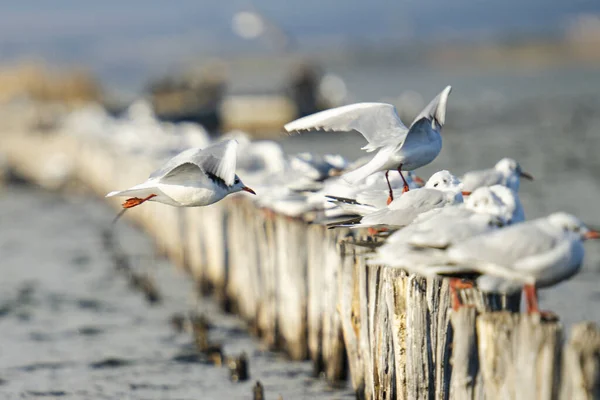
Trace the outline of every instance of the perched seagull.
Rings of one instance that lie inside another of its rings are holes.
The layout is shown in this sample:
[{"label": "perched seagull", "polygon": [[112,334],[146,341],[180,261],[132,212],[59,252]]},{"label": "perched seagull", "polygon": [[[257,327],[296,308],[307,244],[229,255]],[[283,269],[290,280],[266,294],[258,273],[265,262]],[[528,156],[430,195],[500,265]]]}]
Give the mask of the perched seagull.
[{"label": "perched seagull", "polygon": [[122,196],[130,197],[122,205],[124,209],[135,207],[147,201],[156,201],[173,206],[184,207],[205,206],[216,202],[228,195],[242,190],[254,194],[253,190],[246,186],[235,173],[237,140],[228,140],[208,147],[204,149],[192,148],[184,151],[168,161],[163,167],[152,173],[146,181],[126,190],[109,192],[105,197]]},{"label": "perched seagull", "polygon": [[[418,215],[433,209],[461,203],[463,202],[463,197],[462,186],[459,180],[447,170],[439,171],[432,175],[423,188],[407,192],[390,203],[386,208],[373,212],[362,217],[359,224],[351,224],[351,228],[372,228],[380,226],[398,227],[402,227],[411,223]],[[336,226],[349,226],[341,224]]]},{"label": "perched seagull", "polygon": [[514,293],[524,289],[528,312],[539,312],[537,296],[537,289],[552,286],[575,275],[581,267],[584,256],[583,240],[600,238],[600,232],[588,229],[578,218],[566,213],[558,212],[542,218],[518,224],[471,238],[450,247],[447,252],[446,265],[432,267],[436,274],[454,276],[475,275],[477,285],[483,292],[506,293]]},{"label": "perched seagull", "polygon": [[[396,267],[408,266],[418,268],[417,263],[408,265],[405,259],[406,254],[410,247],[438,249],[445,249],[453,244],[473,236],[506,224],[504,204],[489,188],[480,188],[471,194],[464,203],[447,207],[434,209],[419,215],[410,225],[390,235],[384,244],[378,250],[377,258],[380,263]],[[428,276],[427,271],[422,272],[411,268],[410,272],[420,273]]]},{"label": "perched seagull", "polygon": [[497,163],[493,168],[468,172],[460,179],[463,183],[465,190],[472,191],[483,186],[490,186],[500,184],[505,186],[515,191],[519,191],[520,179],[522,177],[529,180],[533,180],[532,176],[522,170],[520,165],[515,160],[508,158],[504,158]]},{"label": "perched seagull", "polygon": [[[349,131],[355,130],[362,134],[369,143],[361,149],[370,152],[378,150],[377,154],[365,165],[353,171],[344,174],[344,179],[353,185],[378,171],[386,171],[386,180],[390,169],[394,169],[398,171],[404,183],[404,191],[408,191],[409,187],[403,175],[401,170],[410,171],[428,164],[434,160],[441,150],[442,144],[440,133],[445,121],[447,99],[452,87],[448,85],[442,92],[435,97],[415,119],[408,129],[402,122],[393,105],[384,103],[359,103],[340,107],[320,112],[288,123],[284,127],[288,132],[297,131],[320,130]],[[388,180],[389,197],[393,201],[393,192]]]}]

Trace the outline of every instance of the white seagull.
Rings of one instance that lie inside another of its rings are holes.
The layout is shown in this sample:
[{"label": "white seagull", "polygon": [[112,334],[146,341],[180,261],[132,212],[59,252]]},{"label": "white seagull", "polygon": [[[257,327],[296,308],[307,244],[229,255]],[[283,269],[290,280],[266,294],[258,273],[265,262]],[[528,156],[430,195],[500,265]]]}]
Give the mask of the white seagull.
[{"label": "white seagull", "polygon": [[461,180],[463,183],[465,190],[473,191],[480,187],[501,184],[515,191],[519,191],[520,181],[521,177],[529,180],[533,180],[532,176],[522,170],[520,165],[513,159],[507,158],[503,158],[493,168],[473,171],[465,173]]},{"label": "white seagull", "polygon": [[[409,224],[419,215],[430,210],[461,203],[463,202],[463,197],[462,186],[459,180],[448,171],[445,170],[434,173],[427,182],[424,188],[413,190],[405,193],[398,198],[394,200],[385,208],[373,212],[362,217],[359,224],[348,225],[354,228],[372,228],[380,226],[384,226],[396,228],[405,226]],[[348,226],[341,223],[339,226]]]},{"label": "white seagull", "polygon": [[[428,164],[434,160],[441,150],[442,144],[440,133],[445,121],[447,99],[452,87],[448,86],[433,99],[415,119],[408,129],[402,122],[393,105],[384,103],[359,103],[340,107],[320,112],[288,123],[284,127],[288,132],[297,131],[319,130],[350,131],[355,130],[362,134],[369,143],[362,148],[368,152],[378,150],[377,154],[365,165],[353,171],[344,174],[344,179],[350,183],[354,184],[379,171],[386,171],[386,179],[390,170],[397,170],[404,181],[404,191],[408,191],[409,187],[403,175],[401,170],[410,171]],[[393,201],[393,192],[388,180],[389,197]]]},{"label": "white seagull", "polygon": [[253,190],[245,186],[239,177],[235,174],[237,141],[229,140],[215,144],[204,149],[192,148],[182,152],[168,161],[163,167],[152,173],[146,181],[123,191],[115,191],[108,193],[105,197],[122,196],[130,197],[122,205],[124,209],[135,207],[147,201],[154,201],[177,207],[186,207],[205,206],[214,203],[235,192],[244,191],[255,194]]},{"label": "white seagull", "polygon": [[589,229],[577,218],[564,212],[557,212],[546,217],[518,224],[482,235],[473,237],[450,247],[447,252],[446,265],[433,268],[438,274],[456,276],[475,274],[480,275],[476,280],[477,285],[483,292],[512,293],[524,289],[527,302],[527,312],[539,312],[537,297],[537,289],[552,286],[575,275],[582,265],[584,254],[583,240],[600,238],[600,232]]}]

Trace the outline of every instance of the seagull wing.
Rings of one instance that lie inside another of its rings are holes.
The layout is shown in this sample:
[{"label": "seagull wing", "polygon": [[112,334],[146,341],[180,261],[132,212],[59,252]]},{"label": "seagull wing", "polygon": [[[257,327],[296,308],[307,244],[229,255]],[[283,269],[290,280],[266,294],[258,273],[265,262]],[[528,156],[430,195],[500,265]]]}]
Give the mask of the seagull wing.
[{"label": "seagull wing", "polygon": [[462,263],[473,264],[476,268],[479,263],[486,269],[480,272],[493,275],[493,268],[489,271],[486,265],[496,265],[516,271],[518,263],[528,258],[548,252],[556,245],[558,239],[539,227],[540,221],[530,221],[474,237],[453,246],[449,251],[448,255],[454,263]]},{"label": "seagull wing", "polygon": [[361,227],[368,226],[384,225],[397,226],[405,226],[409,224],[420,214],[431,209],[443,206],[445,203],[445,196],[443,192],[435,189],[424,189],[426,188],[406,192],[399,198],[391,203],[387,208],[374,212],[363,217],[360,225]]},{"label": "seagull wing", "polygon": [[284,127],[287,132],[298,132],[314,130],[337,131],[350,131],[355,130],[362,134],[369,143],[362,148],[370,152],[386,145],[396,145],[403,140],[408,130],[399,117],[394,106],[386,103],[357,103],[327,110],[304,117],[288,123]]},{"label": "seagull wing", "polygon": [[160,169],[151,174],[149,179],[156,179],[165,182],[165,179],[171,182],[180,179],[189,178],[191,174],[197,173],[190,164],[194,165],[210,177],[216,178],[223,181],[227,186],[231,186],[234,182],[235,177],[237,141],[233,140],[227,140],[208,147],[204,149],[195,148],[184,151],[170,160]]},{"label": "seagull wing", "polygon": [[194,185],[208,180],[209,178],[205,172],[196,164],[189,162],[185,162],[170,170],[167,174],[159,178],[159,182],[163,184],[178,185]]},{"label": "seagull wing", "polygon": [[414,120],[412,124],[411,123],[411,128],[422,119],[426,119],[431,122],[436,121],[439,126],[443,127],[445,123],[446,110],[447,104],[447,100],[452,88],[451,86],[447,86],[444,90],[437,95],[421,112]]},{"label": "seagull wing", "polygon": [[437,130],[444,126],[446,113],[447,100],[451,90],[451,86],[447,86],[444,90],[435,97],[421,112],[414,120],[409,129],[401,146],[408,144],[418,145],[420,141],[423,145],[429,142],[428,132],[431,130]]}]

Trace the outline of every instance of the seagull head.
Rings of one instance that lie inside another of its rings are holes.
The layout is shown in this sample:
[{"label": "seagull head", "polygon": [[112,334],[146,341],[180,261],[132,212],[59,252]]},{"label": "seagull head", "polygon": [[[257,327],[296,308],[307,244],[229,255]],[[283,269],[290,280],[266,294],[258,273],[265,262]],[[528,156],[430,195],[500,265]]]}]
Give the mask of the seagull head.
[{"label": "seagull head", "polygon": [[550,224],[561,229],[566,233],[574,235],[582,240],[593,239],[600,239],[600,232],[589,228],[580,220],[574,216],[570,214],[562,212],[556,212],[547,217]]},{"label": "seagull head", "polygon": [[[523,171],[521,167],[518,162],[513,159],[509,158],[503,158],[496,164],[494,168],[498,171],[502,173],[508,180],[512,177],[516,177],[517,183],[519,178],[524,178],[529,180],[533,180],[533,176],[528,173]],[[518,183],[516,188],[518,190]]]},{"label": "seagull head", "polygon": [[229,192],[232,193],[240,192],[241,191],[245,191],[255,195],[256,194],[254,190],[246,186],[239,177],[239,176],[235,175],[234,182],[229,188]]},{"label": "seagull head", "polygon": [[489,187],[480,187],[475,190],[467,199],[465,203],[466,208],[477,213],[487,214],[495,216],[502,219],[505,223],[509,223],[511,215],[507,215],[506,205],[498,195]]},{"label": "seagull head", "polygon": [[462,192],[463,185],[461,181],[455,176],[446,170],[442,170],[433,174],[426,183],[425,186],[427,188],[431,188],[446,191],[459,192],[465,195],[469,195],[470,192]]}]

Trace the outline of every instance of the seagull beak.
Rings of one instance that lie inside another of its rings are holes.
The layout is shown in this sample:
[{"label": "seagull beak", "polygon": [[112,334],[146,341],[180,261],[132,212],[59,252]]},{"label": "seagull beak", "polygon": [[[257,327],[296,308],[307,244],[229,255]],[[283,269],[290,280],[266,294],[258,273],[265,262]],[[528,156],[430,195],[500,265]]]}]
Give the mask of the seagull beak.
[{"label": "seagull beak", "polygon": [[528,173],[521,171],[520,173],[520,177],[530,180],[534,180],[533,176]]},{"label": "seagull beak", "polygon": [[250,193],[256,195],[256,192],[252,189],[246,186],[242,187],[242,190]]},{"label": "seagull beak", "polygon": [[463,191],[461,192],[463,196],[467,196],[471,195],[472,192],[470,191]]},{"label": "seagull beak", "polygon": [[599,239],[600,237],[600,233],[599,231],[591,230],[584,234],[584,238],[587,239]]}]

